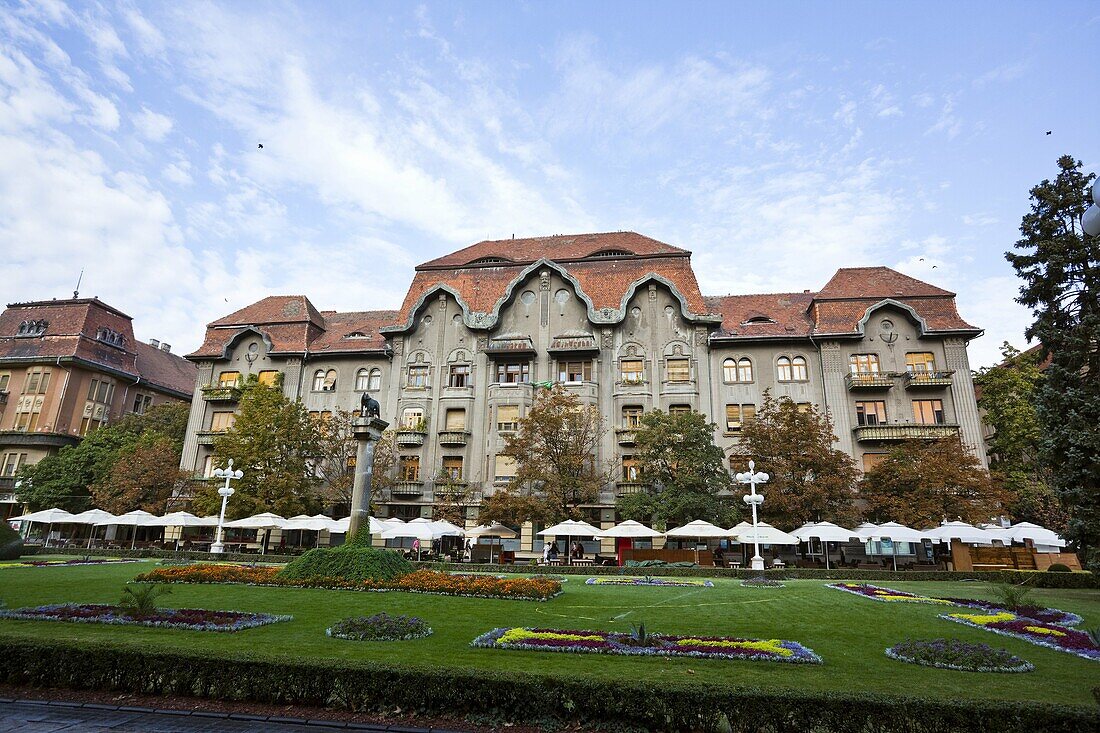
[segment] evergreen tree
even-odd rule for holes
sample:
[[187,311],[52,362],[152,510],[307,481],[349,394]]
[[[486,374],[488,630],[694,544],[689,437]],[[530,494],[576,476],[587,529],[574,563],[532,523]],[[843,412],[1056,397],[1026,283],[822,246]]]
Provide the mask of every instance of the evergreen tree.
[[739,507],[731,495],[719,495],[732,488],[732,480],[725,464],[723,450],[714,443],[715,424],[708,422],[706,416],[696,412],[669,414],[655,410],[643,416],[635,437],[635,457],[638,461],[641,481],[650,485],[650,491],[621,497],[617,503],[621,519],[631,519],[669,528],[701,519],[726,528],[736,524],[740,517]]
[[[290,401],[278,387],[263,386],[253,374],[242,389],[239,401],[239,413],[233,426],[214,442],[215,463],[222,466],[231,458],[245,476],[232,484],[237,491],[228,505],[227,518],[241,518],[264,512],[272,512],[284,516],[316,513],[321,509],[320,480],[315,463],[321,431],[300,401]],[[213,514],[221,508],[216,484],[208,484],[193,500],[194,511],[204,514]]]
[[858,476],[855,463],[848,454],[833,447],[836,440],[830,420],[811,406],[801,409],[788,397],[773,398],[769,391],[765,391],[764,400],[755,418],[743,428],[739,451],[755,461],[758,469],[767,472],[770,477],[764,488],[766,499],[764,510],[772,523],[795,527],[809,521],[831,521],[849,525],[859,515],[854,506],[855,486]]
[[1100,569],[1100,372],[1100,237],[1087,237],[1080,229],[1080,219],[1088,205],[1090,188],[1096,174],[1083,174],[1081,162],[1068,155],[1058,159],[1059,173],[1053,181],[1045,180],[1031,189],[1031,211],[1023,217],[1020,228],[1022,236],[1006,257],[1024,282],[1017,300],[1032,309],[1034,320],[1025,335],[1040,342],[1042,357],[1051,359],[1036,393],[1036,409],[1043,431],[1041,440],[1042,458],[1052,472],[1054,487],[1070,515],[1067,532],[1088,567]]

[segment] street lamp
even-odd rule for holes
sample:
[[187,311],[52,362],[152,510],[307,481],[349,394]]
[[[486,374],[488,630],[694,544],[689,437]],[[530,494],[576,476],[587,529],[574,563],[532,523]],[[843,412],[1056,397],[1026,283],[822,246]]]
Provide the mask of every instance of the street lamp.
[[759,549],[758,516],[757,508],[764,500],[763,494],[757,494],[755,488],[758,483],[763,484],[769,480],[769,474],[762,472],[755,472],[755,465],[751,459],[748,464],[749,472],[736,473],[736,480],[741,483],[750,485],[750,494],[743,497],[744,501],[752,507],[752,519],[754,539],[754,555],[751,562],[751,569],[760,570],[764,569],[763,559],[760,555]]
[[244,475],[242,470],[233,470],[233,459],[228,459],[226,469],[214,469],[213,474],[215,478],[225,478],[225,486],[218,489],[218,494],[222,497],[221,508],[215,542],[211,545],[210,553],[219,554],[224,552],[224,546],[222,540],[227,499],[234,494],[235,490],[230,487],[230,481],[234,479],[240,480]]

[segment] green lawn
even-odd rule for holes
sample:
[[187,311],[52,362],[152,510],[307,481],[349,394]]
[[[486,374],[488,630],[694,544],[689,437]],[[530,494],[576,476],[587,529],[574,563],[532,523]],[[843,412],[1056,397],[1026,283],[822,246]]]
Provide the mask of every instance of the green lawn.
[[[546,603],[445,597],[431,595],[231,586],[174,585],[161,605],[292,614],[295,620],[231,634],[65,623],[0,620],[0,634],[55,639],[92,639],[126,645],[162,645],[176,649],[348,659],[369,659],[391,663],[426,664],[609,678],[719,682],[736,685],[870,691],[932,697],[1032,700],[1092,706],[1091,687],[1100,684],[1100,663],[935,618],[943,609],[930,605],[875,602],[826,588],[823,581],[788,581],[783,589],[742,589],[735,580],[716,579],[714,588],[586,587],[583,576],[572,576],[564,585],[565,593]],[[468,643],[478,635],[497,626],[547,626],[568,629],[629,629],[631,623],[644,622],[651,631],[791,639],[810,647],[824,659],[824,665],[787,665],[763,662],[614,657],[474,649]],[[111,566],[54,568],[0,568],[0,598],[11,608],[61,602],[115,602],[124,582],[156,565],[148,561]],[[907,638],[953,637],[1003,647],[1036,665],[1030,674],[976,674],[924,668],[889,660],[882,652],[887,646]],[[326,638],[324,629],[337,619],[379,611],[422,616],[435,629],[435,635],[421,640],[392,643],[357,643]],[[1083,615],[1083,628],[1100,626],[1100,590],[1035,590],[1032,601]],[[989,586],[976,582],[894,582],[878,584],[933,595],[993,599]]]

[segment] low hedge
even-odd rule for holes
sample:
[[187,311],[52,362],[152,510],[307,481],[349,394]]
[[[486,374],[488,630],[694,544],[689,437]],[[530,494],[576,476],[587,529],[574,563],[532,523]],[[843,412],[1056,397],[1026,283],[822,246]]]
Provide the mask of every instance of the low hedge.
[[200,551],[179,551],[155,549],[114,549],[92,548],[87,549],[77,548],[51,548],[42,548],[40,554],[56,555],[106,557],[147,559],[174,559],[252,563],[252,562],[275,563],[286,563],[299,557],[298,555],[258,554],[254,553],[225,553],[217,555]]
[[311,550],[287,564],[280,573],[280,577],[292,580],[305,580],[318,578],[348,581],[391,581],[415,571],[413,564],[394,551],[357,545],[342,545],[331,548],[319,548]]
[[608,680],[456,668],[400,666],[360,661],[290,657],[265,658],[235,654],[195,654],[167,649],[106,645],[101,643],[0,637],[0,680],[9,684],[186,696],[285,705],[327,706],[354,711],[404,711],[427,715],[468,716],[536,725],[572,723],[609,728],[674,731],[727,730],[733,733],[779,733],[810,731],[817,733],[980,733],[984,731],[1003,733],[1065,733],[1099,729],[1100,715],[1092,708],[1025,702],[926,699],[888,695],[832,691],[814,692],[768,688],[737,688],[722,684]]
[[24,552],[24,544],[21,537],[18,532],[11,528],[6,521],[0,521],[0,560],[14,560],[19,558]]

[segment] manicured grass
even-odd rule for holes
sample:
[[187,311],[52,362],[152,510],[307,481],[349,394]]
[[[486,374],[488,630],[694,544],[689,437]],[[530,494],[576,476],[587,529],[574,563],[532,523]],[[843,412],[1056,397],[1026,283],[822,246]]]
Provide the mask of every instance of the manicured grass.
[[[788,580],[782,589],[741,589],[738,580],[715,579],[713,588],[677,588],[586,586],[582,576],[568,578],[562,595],[548,602],[474,599],[391,592],[381,593],[224,585],[174,585],[160,605],[294,615],[293,621],[231,634],[140,628],[0,620],[0,634],[45,639],[83,639],[206,652],[380,661],[395,664],[440,665],[611,679],[677,680],[710,684],[867,691],[939,698],[1030,700],[1094,706],[1091,689],[1100,682],[1100,663],[935,618],[944,609],[930,605],[875,602],[824,587],[825,581]],[[763,662],[618,657],[472,649],[469,643],[480,634],[499,626],[534,626],[573,629],[629,630],[632,622],[657,632],[790,639],[811,648],[824,659],[824,665],[785,665]],[[154,561],[134,564],[61,568],[5,568],[0,571],[0,597],[10,608],[62,602],[115,602],[125,581],[155,566]],[[931,669],[887,659],[884,649],[907,638],[950,637],[1004,648],[1035,665],[1035,673],[1000,675]],[[325,629],[339,619],[380,612],[421,616],[435,629],[429,638],[404,642],[356,643],[325,637]],[[1100,627],[1100,591],[1037,589],[1031,602],[1078,613],[1085,619],[1080,628]],[[994,599],[989,586],[976,582],[897,582],[877,584],[929,595]]]

